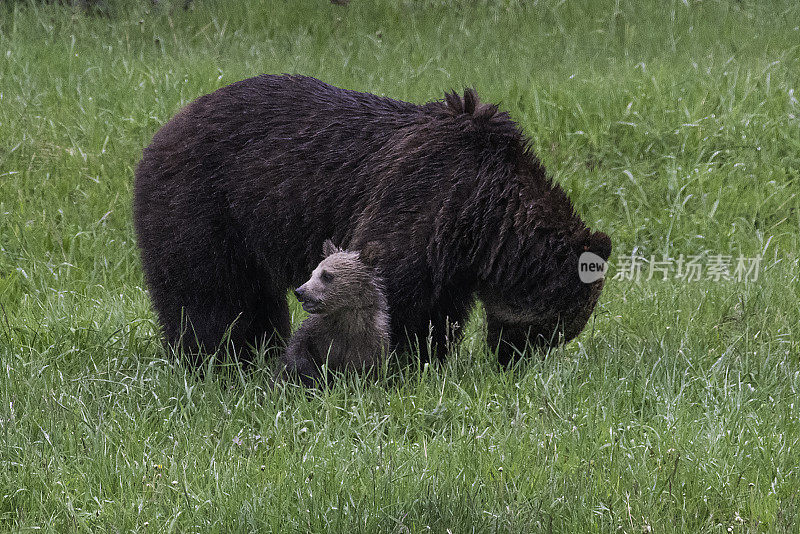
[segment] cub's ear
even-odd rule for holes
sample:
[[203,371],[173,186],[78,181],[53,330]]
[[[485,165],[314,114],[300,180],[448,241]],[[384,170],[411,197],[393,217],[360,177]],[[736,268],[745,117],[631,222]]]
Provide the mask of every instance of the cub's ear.
[[379,241],[370,241],[364,245],[359,252],[359,259],[366,265],[372,267],[376,266],[381,256],[382,247]]
[[333,254],[341,251],[341,249],[335,246],[331,240],[327,239],[323,244],[323,258],[327,257]]

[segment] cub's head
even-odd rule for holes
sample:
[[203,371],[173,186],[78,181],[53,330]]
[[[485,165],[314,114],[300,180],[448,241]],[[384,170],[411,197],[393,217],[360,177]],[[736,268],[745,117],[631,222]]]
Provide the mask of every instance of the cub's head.
[[379,300],[382,294],[379,279],[371,266],[366,263],[359,252],[344,250],[335,246],[327,239],[323,245],[323,259],[313,271],[309,280],[294,291],[304,310],[313,314],[331,314],[346,310],[373,308],[379,305]]

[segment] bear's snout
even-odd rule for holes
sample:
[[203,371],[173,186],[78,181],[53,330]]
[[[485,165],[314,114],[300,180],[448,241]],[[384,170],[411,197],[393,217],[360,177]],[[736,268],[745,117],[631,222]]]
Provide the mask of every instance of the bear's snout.
[[590,249],[601,257],[604,261],[608,261],[612,250],[612,244],[608,235],[602,232],[594,232],[590,239]]
[[306,293],[305,295],[305,290],[303,286],[301,286],[295,289],[294,288],[294,293],[297,299],[301,301],[305,299]]
[[320,300],[311,296],[305,287],[305,285],[303,285],[294,290],[294,294],[300,302],[304,310],[309,313],[318,313],[321,309],[320,304],[321,304]]

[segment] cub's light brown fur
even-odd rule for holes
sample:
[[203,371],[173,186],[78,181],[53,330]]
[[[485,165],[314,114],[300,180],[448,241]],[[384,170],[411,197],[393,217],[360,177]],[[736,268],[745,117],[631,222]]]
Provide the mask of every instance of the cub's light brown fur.
[[287,374],[298,376],[305,384],[311,384],[319,377],[321,365],[326,364],[330,370],[367,370],[380,363],[388,352],[389,340],[389,319],[387,302],[381,280],[372,267],[366,263],[359,252],[342,250],[334,246],[328,239],[323,246],[324,259],[313,271],[310,279],[295,291],[305,310],[311,314],[289,341],[283,363]]

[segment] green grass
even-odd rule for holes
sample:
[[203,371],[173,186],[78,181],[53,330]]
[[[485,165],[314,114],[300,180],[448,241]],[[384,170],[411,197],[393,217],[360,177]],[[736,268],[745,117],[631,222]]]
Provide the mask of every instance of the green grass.
[[[64,6],[6,2],[0,8],[0,531],[150,531],[447,532],[799,532],[800,518],[800,7],[791,1],[504,1],[490,2],[355,0],[346,9],[320,1],[242,3],[196,0],[193,9],[110,3],[107,15],[92,17]],[[758,281],[610,280],[588,328],[575,342],[505,373],[497,371],[485,346],[481,311],[477,309],[458,352],[446,364],[423,368],[391,364],[378,379],[345,378],[324,391],[269,387],[266,371],[243,376],[230,366],[196,378],[164,356],[142,278],[130,220],[133,168],[153,133],[185,103],[218,87],[261,72],[301,72],[346,87],[422,103],[468,85],[518,119],[553,176],[567,189],[587,223],[612,235],[617,254],[764,256]]]

